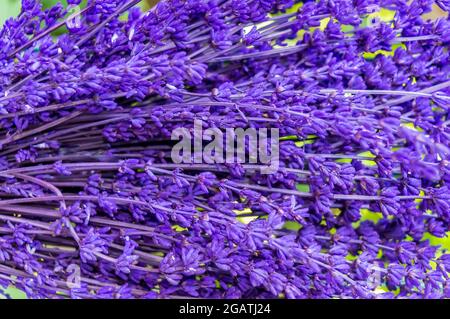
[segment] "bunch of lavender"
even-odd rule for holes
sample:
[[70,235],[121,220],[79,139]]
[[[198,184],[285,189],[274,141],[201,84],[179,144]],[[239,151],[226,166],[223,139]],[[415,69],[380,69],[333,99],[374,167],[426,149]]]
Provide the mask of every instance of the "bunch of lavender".
[[[166,0],[144,14],[136,6],[140,0],[88,0],[85,8],[75,11],[81,0],[68,0],[68,7],[61,5],[43,11],[38,0],[23,0],[21,15],[6,22],[0,34],[0,286],[16,286],[32,298],[424,298],[450,297],[450,255],[426,239],[445,237],[450,225],[450,57],[450,22],[447,16],[429,21],[425,15],[435,8],[449,12],[449,0],[321,0],[296,3],[290,0]],[[278,128],[281,134],[279,171],[266,175],[245,164],[175,164],[171,159],[171,131],[181,127],[192,128],[196,119],[211,128]],[[56,30],[66,28],[66,32],[53,38]]]

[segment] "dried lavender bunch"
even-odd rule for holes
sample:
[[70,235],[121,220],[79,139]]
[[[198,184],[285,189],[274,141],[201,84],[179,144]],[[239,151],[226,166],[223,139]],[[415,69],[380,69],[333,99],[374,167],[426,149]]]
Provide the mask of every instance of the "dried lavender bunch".
[[[0,285],[13,285],[25,291],[30,298],[369,298],[449,298],[450,255],[426,239],[446,236],[450,223],[449,108],[450,104],[449,17],[427,21],[423,16],[437,6],[448,13],[449,1],[413,1],[321,0],[296,4],[288,0],[166,0],[145,14],[135,7],[139,0],[89,1],[82,11],[71,10],[82,1],[68,0],[69,8],[59,5],[44,11],[37,0],[22,0],[22,14],[6,23],[0,34],[1,87],[0,104]],[[277,128],[281,131],[280,170],[267,176],[246,165],[175,164],[170,157],[172,129],[183,127],[191,128],[197,118],[212,128]],[[68,32],[53,39],[53,32],[65,26]],[[73,265],[79,267],[78,282],[73,283]],[[381,16],[380,12],[391,12],[389,19]]]

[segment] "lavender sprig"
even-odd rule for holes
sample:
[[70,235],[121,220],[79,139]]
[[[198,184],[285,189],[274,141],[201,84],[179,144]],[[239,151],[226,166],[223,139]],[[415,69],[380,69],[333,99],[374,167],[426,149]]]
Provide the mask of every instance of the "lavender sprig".
[[[448,17],[428,21],[422,17],[436,4],[448,13],[449,7],[443,1],[352,1],[348,0],[305,2],[293,12],[293,0],[164,0],[147,13],[135,8],[137,0],[88,1],[85,8],[74,14],[60,4],[43,12],[38,0],[22,0],[22,14],[8,21],[0,33],[0,168],[0,285],[14,285],[34,298],[449,298],[450,255],[428,240],[446,237],[450,223],[450,130],[449,126],[450,76],[449,56],[450,24]],[[261,174],[254,166],[245,164],[176,164],[171,157],[171,132],[177,128],[193,129],[195,120],[202,120],[208,128],[277,128],[280,132],[280,169],[273,174]],[[393,18],[383,22],[379,14],[382,9],[393,11]],[[53,39],[52,32],[66,25],[67,32]],[[75,18],[81,22],[75,26],[68,22]]]

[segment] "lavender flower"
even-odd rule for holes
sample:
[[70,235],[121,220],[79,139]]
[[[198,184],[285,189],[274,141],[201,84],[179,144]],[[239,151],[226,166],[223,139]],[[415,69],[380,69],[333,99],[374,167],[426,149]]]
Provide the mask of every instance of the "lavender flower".
[[[306,2],[292,10],[294,0],[165,0],[146,13],[134,7],[140,0],[88,0],[85,8],[73,15],[62,4],[43,11],[38,0],[23,0],[20,16],[7,20],[0,34],[0,286],[14,285],[32,298],[393,298],[449,298],[450,256],[435,243],[446,236],[450,225],[450,118],[450,26],[448,1],[357,1],[343,0]],[[176,164],[171,160],[171,132],[177,128],[193,129],[194,120],[201,120],[210,128],[278,128],[281,134],[279,171],[267,175],[243,164],[228,165]],[[436,3],[448,16],[428,21],[423,16]],[[81,23],[55,38],[51,35],[76,17]],[[72,266],[78,267],[78,285],[73,285]],[[384,9],[393,13],[388,21],[379,14]]]

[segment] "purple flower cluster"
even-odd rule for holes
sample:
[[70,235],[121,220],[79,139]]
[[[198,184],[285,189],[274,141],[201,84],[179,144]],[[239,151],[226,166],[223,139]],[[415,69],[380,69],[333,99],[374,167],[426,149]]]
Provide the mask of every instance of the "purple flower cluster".
[[[446,236],[450,226],[450,38],[449,1],[439,0],[321,0],[296,3],[291,0],[165,0],[146,13],[136,7],[140,0],[89,0],[81,11],[70,10],[81,1],[69,0],[69,8],[59,5],[43,11],[38,0],[22,0],[22,14],[7,21],[0,33],[0,286],[16,286],[33,298],[450,298],[450,255],[426,239]],[[180,127],[191,128],[198,118],[211,128],[278,128],[281,134],[279,171],[266,175],[245,164],[175,164],[171,159],[171,131]],[[425,15],[438,7],[447,13],[440,19],[428,19]],[[68,30],[54,38],[53,34],[61,28]],[[379,12],[391,12],[388,19]]]

